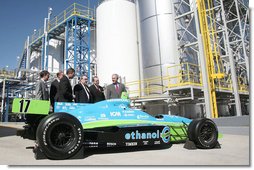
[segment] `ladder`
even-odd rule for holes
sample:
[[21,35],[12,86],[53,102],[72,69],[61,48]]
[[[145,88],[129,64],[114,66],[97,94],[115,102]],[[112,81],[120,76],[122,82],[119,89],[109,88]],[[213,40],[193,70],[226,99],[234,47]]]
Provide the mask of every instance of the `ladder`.
[[216,44],[218,41],[216,30],[215,13],[214,14],[213,0],[197,0],[198,13],[199,17],[200,28],[204,50],[205,60],[207,72],[208,84],[209,88],[208,90],[209,92],[212,118],[218,118],[218,113],[216,95],[216,90],[215,81],[216,79],[220,79],[224,77],[224,74],[222,70],[222,62],[220,56],[220,52]]

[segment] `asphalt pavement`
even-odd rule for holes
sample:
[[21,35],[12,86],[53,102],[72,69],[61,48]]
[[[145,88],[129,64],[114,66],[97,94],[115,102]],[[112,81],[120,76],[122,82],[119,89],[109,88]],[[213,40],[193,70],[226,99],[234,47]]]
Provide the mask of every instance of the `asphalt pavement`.
[[183,166],[188,165],[226,165],[231,166],[235,165],[248,166],[250,165],[250,143],[249,126],[242,126],[232,127],[228,126],[224,127],[218,127],[220,132],[223,133],[223,137],[218,141],[221,145],[221,149],[201,150],[203,149],[191,150],[183,149],[183,144],[175,144],[167,148],[125,148],[103,149],[85,150],[84,153],[85,157],[81,159],[63,160],[50,160],[46,159],[40,160],[35,160],[32,149],[35,143],[31,140],[24,139],[16,135],[16,129],[22,127],[22,124],[16,123],[13,124],[0,124],[0,164],[3,165],[77,165],[127,165],[179,165]]

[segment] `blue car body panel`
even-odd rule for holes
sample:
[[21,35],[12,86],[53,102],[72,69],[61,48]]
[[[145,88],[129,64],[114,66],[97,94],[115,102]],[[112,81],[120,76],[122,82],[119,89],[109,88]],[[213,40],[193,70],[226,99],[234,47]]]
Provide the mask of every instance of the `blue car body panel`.
[[81,124],[85,125],[84,124],[97,121],[110,121],[115,120],[113,121],[120,120],[118,121],[125,120],[139,120],[144,122],[151,123],[151,122],[159,124],[162,122],[173,122],[178,123],[183,122],[187,124],[188,124],[193,120],[182,117],[167,115],[163,115],[162,118],[156,118],[152,116],[147,113],[140,110],[130,108],[129,105],[130,105],[130,101],[126,99],[110,99],[112,100],[107,100],[99,102],[94,104],[72,103],[68,103],[56,102],[55,105],[55,112],[65,112],[70,114],[74,116],[80,120]]

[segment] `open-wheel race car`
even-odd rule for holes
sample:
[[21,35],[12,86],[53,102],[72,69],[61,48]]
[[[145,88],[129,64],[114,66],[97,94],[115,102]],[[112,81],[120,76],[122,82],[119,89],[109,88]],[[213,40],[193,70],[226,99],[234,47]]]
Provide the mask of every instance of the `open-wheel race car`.
[[209,149],[219,147],[218,138],[218,130],[216,125],[212,120],[205,118],[192,120],[183,117],[166,115],[161,114],[154,116],[140,110],[130,108],[130,100],[120,99],[115,99],[102,101],[94,104],[70,103],[55,102],[54,113],[49,113],[50,105],[49,101],[26,99],[14,99],[12,113],[21,113],[26,115],[26,126],[17,134],[23,137],[36,140],[36,144],[34,150],[36,158],[39,159],[43,157],[51,159],[67,159],[82,156],[85,148],[127,147],[156,146],[168,146],[174,143],[186,142],[185,147],[189,149],[199,148],[204,149]]

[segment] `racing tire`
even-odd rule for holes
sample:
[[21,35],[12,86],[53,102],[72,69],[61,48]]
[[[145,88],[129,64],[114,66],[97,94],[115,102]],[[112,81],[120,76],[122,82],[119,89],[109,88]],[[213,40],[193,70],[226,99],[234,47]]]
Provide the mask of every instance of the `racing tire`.
[[37,130],[36,135],[36,140],[43,153],[44,153],[47,158],[52,159],[60,160],[61,159],[66,159],[70,158],[76,154],[81,148],[84,140],[84,137],[83,128],[79,120],[75,117],[69,114],[65,113],[53,113],[43,119],[40,123]]
[[218,143],[218,130],[216,125],[212,120],[205,118],[203,119],[196,119],[192,121],[188,127],[188,136],[189,140],[194,142],[197,148],[204,149],[211,149],[215,147]]

